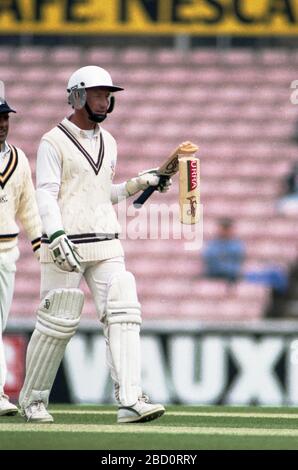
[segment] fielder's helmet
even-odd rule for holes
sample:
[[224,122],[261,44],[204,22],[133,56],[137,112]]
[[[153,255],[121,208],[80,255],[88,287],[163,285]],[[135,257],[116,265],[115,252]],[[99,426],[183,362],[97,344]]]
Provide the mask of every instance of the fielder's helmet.
[[16,111],[11,108],[10,107],[5,99],[5,87],[3,81],[0,81],[0,114],[10,113],[11,112],[16,113]]
[[10,107],[7,102],[8,101],[2,100],[0,97],[0,114],[9,113],[11,112],[16,113],[16,111],[11,108]]

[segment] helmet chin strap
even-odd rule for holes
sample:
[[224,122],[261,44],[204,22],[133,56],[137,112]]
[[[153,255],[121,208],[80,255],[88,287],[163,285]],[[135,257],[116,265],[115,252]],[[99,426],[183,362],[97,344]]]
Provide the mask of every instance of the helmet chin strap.
[[93,113],[88,104],[86,100],[85,107],[85,108],[88,114],[89,120],[94,121],[92,122],[100,123],[104,120],[106,119],[108,113],[110,113],[113,111],[115,104],[115,100],[114,96],[111,96],[109,106],[106,113],[104,114]]
[[89,120],[94,121],[92,122],[100,123],[106,119],[107,115],[108,114],[103,114],[93,113],[86,101],[85,108],[88,114]]

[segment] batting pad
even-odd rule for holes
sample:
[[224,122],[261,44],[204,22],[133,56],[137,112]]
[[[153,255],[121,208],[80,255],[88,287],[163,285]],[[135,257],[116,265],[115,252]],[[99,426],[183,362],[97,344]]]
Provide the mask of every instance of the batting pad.
[[133,406],[141,394],[140,378],[141,362],[140,337],[141,311],[137,296],[134,276],[128,272],[122,272],[112,277],[109,287],[107,299],[106,320],[105,333],[108,347],[107,356],[111,371],[112,378],[119,386],[119,400],[123,406]]
[[48,294],[42,301],[37,312],[37,320],[36,325],[28,346],[26,361],[26,375],[24,384],[20,394],[19,402],[22,408],[26,408],[32,402],[38,400],[42,400],[47,407],[50,392],[67,345],[70,339],[75,333],[79,323],[84,301],[84,294],[78,289],[57,289],[49,292]]

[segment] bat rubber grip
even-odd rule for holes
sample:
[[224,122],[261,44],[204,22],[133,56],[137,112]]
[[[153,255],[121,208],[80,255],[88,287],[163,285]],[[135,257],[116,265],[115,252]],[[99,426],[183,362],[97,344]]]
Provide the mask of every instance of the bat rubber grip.
[[148,188],[144,190],[140,196],[133,202],[133,206],[136,208],[141,208],[141,207],[152,194],[157,188],[159,186],[149,186]]

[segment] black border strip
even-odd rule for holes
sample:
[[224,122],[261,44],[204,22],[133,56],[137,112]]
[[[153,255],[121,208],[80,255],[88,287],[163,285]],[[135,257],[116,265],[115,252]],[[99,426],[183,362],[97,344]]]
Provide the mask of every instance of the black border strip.
[[31,241],[32,247],[34,252],[38,249],[40,248],[41,244],[41,238],[39,237]]
[[11,238],[11,239],[15,238],[20,234],[16,233],[14,234],[6,234],[0,235],[0,240],[6,238]]
[[[94,233],[90,234],[70,235],[68,237],[69,240],[76,244],[91,243],[105,241],[111,240],[118,239],[119,235],[118,233],[114,234],[99,234]],[[43,235],[40,242],[44,243],[49,244],[50,242],[47,236]]]
[[[3,190],[5,186],[13,174],[18,164],[18,153],[16,148],[12,145],[8,144],[11,151],[10,154],[9,161],[4,171],[5,172],[0,172],[0,176],[2,177],[2,182],[0,178],[0,185]],[[12,162],[14,158],[15,160],[11,169],[9,171],[10,166]]]

